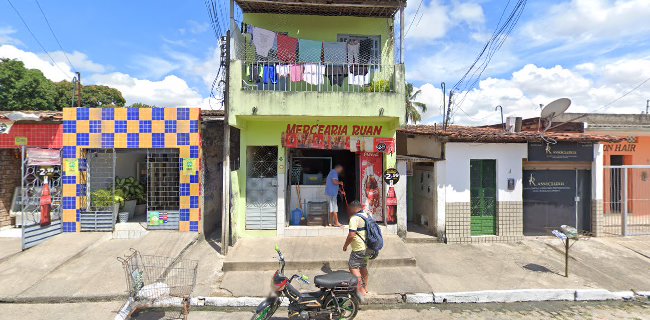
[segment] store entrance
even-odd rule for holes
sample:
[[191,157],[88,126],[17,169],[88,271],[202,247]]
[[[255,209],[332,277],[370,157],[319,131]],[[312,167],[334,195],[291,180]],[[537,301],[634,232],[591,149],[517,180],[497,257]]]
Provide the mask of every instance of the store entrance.
[[[348,224],[347,203],[357,199],[359,195],[358,188],[359,183],[358,176],[359,171],[357,158],[354,153],[347,150],[289,149],[288,158],[287,182],[288,190],[286,220],[290,226],[304,225],[309,226],[326,226],[330,223],[329,216],[328,198],[325,194],[326,178],[332,168],[340,164],[344,170],[340,177],[340,181],[344,182],[345,198],[339,193],[337,202],[338,206],[339,220],[340,224]],[[298,219],[301,215],[303,219]]]

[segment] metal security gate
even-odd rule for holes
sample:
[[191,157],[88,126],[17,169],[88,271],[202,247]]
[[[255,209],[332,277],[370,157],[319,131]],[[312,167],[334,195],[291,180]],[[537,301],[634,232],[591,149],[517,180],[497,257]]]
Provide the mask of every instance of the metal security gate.
[[181,189],[179,185],[180,181],[179,149],[147,149],[147,229],[152,230],[179,230],[180,210],[179,196],[189,196],[189,188]]
[[[61,159],[60,150],[54,149],[26,148],[22,147],[21,191],[17,200],[20,205],[20,213],[15,219],[21,219],[22,231],[22,249],[24,250],[34,246],[58,234],[63,232],[61,217],[62,207],[62,194]],[[50,202],[49,213],[40,204]],[[49,188],[49,196],[46,192]]]
[[86,154],[87,164],[87,194],[89,198],[87,210],[80,214],[81,231],[113,231],[119,205],[115,200],[115,167],[116,157],[114,149],[89,149]]
[[650,234],[650,166],[640,165],[620,165],[616,166],[604,166],[604,195],[603,208],[604,216],[603,231],[610,234],[627,236],[630,235],[646,235]]
[[252,146],[247,148],[247,166],[246,189],[246,229],[253,230],[269,230],[276,229],[277,221],[277,191],[278,179],[277,175],[278,155],[278,148],[274,146]]

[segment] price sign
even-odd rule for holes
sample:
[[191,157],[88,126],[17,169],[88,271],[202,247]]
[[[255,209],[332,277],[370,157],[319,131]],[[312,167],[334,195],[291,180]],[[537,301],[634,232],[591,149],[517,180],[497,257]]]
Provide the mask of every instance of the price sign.
[[400,175],[397,169],[393,168],[389,168],[384,171],[384,181],[388,184],[393,185],[397,183],[399,181]]

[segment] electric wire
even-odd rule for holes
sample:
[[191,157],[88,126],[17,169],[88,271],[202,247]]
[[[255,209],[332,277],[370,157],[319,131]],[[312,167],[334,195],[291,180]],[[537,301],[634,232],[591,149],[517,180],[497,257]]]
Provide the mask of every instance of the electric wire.
[[28,31],[40,47],[46,54],[54,65],[65,77],[65,78],[69,78],[71,76],[61,68],[55,61],[51,55],[45,48],[35,35],[23,17],[18,10],[13,4],[11,0],[7,0],[7,1],[18,16]]
[[73,71],[77,71],[77,69],[71,61],[66,53],[66,52],[61,44],[61,43],[52,28],[48,18],[47,17],[38,0],[35,0],[36,3],[48,27],[52,35],[56,41],[63,54],[67,61],[70,65],[72,67]]
[[409,26],[406,32],[404,37],[406,37],[411,29],[416,18],[422,5],[424,0],[420,0],[420,2],[413,17]]

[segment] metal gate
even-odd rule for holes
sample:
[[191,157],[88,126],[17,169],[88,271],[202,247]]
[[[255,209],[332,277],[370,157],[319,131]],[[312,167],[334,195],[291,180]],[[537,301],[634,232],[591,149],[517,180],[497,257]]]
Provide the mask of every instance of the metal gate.
[[86,210],[80,213],[80,217],[81,231],[113,231],[119,205],[115,200],[115,167],[116,157],[114,149],[89,149],[86,154],[87,164],[87,194],[89,198],[88,204]]
[[603,207],[604,217],[604,233],[627,236],[630,235],[645,235],[650,234],[650,166],[640,165],[623,165],[619,166],[604,166],[604,183],[603,187],[604,195]]
[[[21,211],[17,219],[21,219],[22,231],[22,249],[24,250],[34,246],[58,234],[63,232],[61,217],[62,207],[62,194],[61,159],[60,150],[54,149],[27,148],[23,146],[21,161],[21,188],[20,197],[17,201],[20,205]],[[47,202],[47,193],[45,187],[49,188],[51,203],[49,215],[41,206],[42,199]]]
[[189,196],[189,189],[179,187],[180,178],[179,153],[179,149],[147,149],[147,228],[151,230],[179,230],[180,210],[179,196]]
[[278,155],[278,148],[275,146],[252,146],[247,148],[247,166],[246,189],[246,229],[257,230],[267,230],[276,229],[277,221],[277,191],[278,179],[277,175]]

